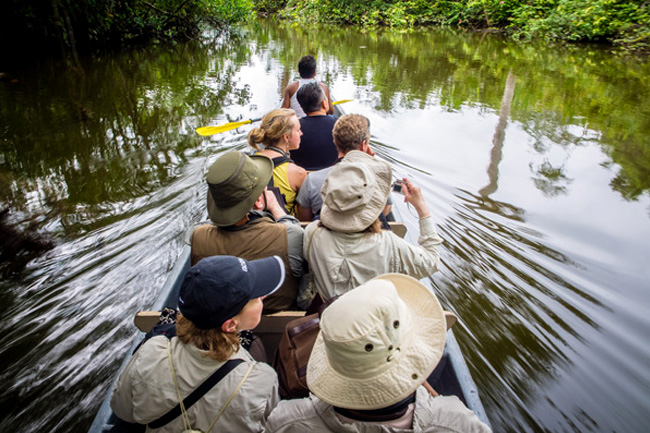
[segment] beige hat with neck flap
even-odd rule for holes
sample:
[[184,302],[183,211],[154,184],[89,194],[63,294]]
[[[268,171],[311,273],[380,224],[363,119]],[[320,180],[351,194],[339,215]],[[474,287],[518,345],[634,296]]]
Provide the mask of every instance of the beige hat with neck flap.
[[341,296],[323,312],[320,325],[321,330],[317,338],[308,363],[307,382],[310,391],[320,399],[334,406],[347,409],[368,410],[385,408],[402,400],[415,391],[430,375],[444,353],[446,333],[446,322],[443,310],[435,295],[419,281],[409,276],[398,274],[387,274],[375,278]]
[[321,196],[323,200],[320,216],[322,223],[331,230],[342,232],[360,232],[369,227],[379,216],[386,205],[389,193],[392,176],[392,168],[388,163],[370,155],[364,152],[354,150],[347,153],[343,160],[331,170],[326,179],[321,190]]

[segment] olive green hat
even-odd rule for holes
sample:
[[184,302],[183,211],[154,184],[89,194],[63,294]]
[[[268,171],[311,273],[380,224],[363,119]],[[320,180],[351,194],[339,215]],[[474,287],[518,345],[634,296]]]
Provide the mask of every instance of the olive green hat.
[[210,167],[206,176],[208,186],[207,203],[209,219],[217,226],[231,226],[244,217],[251,209],[253,205],[264,190],[272,176],[273,168],[273,163],[271,159],[262,155],[254,155],[250,156],[238,151],[231,151],[218,158]]

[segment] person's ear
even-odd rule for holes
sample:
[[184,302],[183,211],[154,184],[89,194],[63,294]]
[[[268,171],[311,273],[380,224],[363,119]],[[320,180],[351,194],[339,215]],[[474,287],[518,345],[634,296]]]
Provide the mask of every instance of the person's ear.
[[253,205],[253,209],[258,210],[264,210],[265,206],[265,201],[264,196],[265,192],[262,192]]
[[321,101],[321,106],[323,110],[327,111],[329,108],[329,104],[327,98],[324,98],[322,102]]
[[360,149],[361,151],[366,153],[370,155],[371,156],[375,156],[375,154],[373,150],[371,148],[369,142],[369,140],[363,140],[361,144]]
[[230,333],[236,332],[237,328],[237,322],[236,320],[231,318],[226,321],[221,325],[221,329],[223,332]]

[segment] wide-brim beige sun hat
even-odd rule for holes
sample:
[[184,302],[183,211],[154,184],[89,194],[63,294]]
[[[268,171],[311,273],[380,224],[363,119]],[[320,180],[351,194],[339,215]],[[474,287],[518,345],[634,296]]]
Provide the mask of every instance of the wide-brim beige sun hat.
[[403,400],[417,389],[429,376],[443,355],[446,336],[446,322],[443,310],[435,295],[419,281],[409,276],[398,274],[385,274],[371,280],[341,296],[322,313],[320,329],[308,363],[306,379],[309,390],[320,399],[334,406],[348,409],[367,410],[384,408]]
[[392,168],[388,163],[364,152],[354,150],[347,153],[343,160],[331,170],[322,186],[321,195],[323,202],[320,214],[321,221],[329,229],[340,232],[360,232],[369,227],[379,216],[385,207],[390,191],[392,176]]
[[252,209],[253,205],[262,193],[270,180],[273,172],[273,163],[271,159],[263,155],[248,155],[238,151],[230,151],[217,159],[209,168],[206,178],[208,184],[207,203],[209,219],[216,225],[223,227],[232,225],[241,220]]

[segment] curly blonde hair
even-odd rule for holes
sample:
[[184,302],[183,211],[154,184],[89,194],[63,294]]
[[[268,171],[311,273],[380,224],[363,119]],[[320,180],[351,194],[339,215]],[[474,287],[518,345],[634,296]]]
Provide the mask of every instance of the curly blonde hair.
[[177,319],[176,329],[179,340],[184,344],[193,345],[202,350],[208,351],[208,357],[220,362],[224,362],[229,359],[232,354],[238,352],[240,347],[240,342],[236,333],[227,333],[218,328],[204,330],[197,327],[188,319],[179,313]]
[[297,116],[293,109],[280,108],[275,109],[268,113],[263,117],[259,128],[253,128],[248,135],[248,144],[256,150],[260,150],[258,143],[266,145],[274,145],[285,135],[291,136],[294,123],[291,118]]

